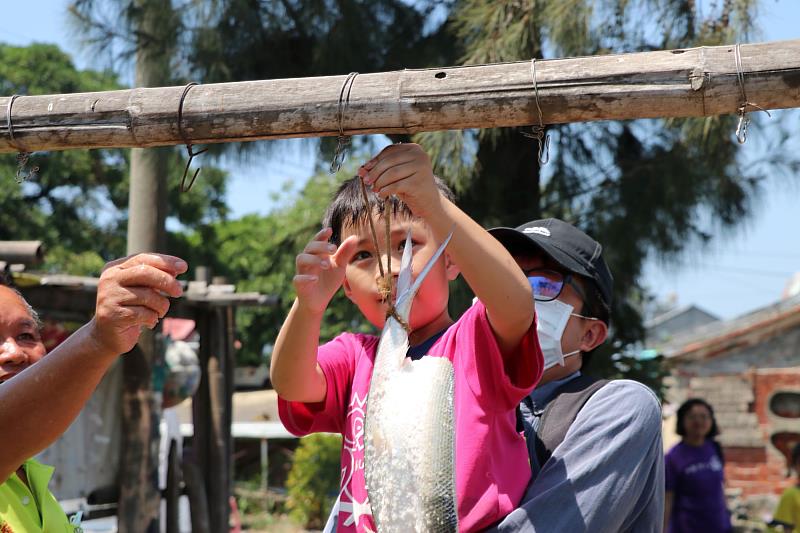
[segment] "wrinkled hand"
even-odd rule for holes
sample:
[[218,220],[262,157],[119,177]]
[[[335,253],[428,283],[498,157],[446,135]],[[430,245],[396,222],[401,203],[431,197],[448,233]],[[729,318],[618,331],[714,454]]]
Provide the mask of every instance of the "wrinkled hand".
[[326,228],[317,233],[313,239],[296,258],[296,273],[293,280],[299,304],[311,311],[317,313],[322,313],[344,280],[346,267],[356,250],[357,236],[351,236],[338,246],[327,242],[332,232],[331,228]]
[[419,145],[411,143],[391,145],[383,149],[379,154],[359,168],[358,174],[364,181],[380,197],[385,199],[391,195],[395,195],[408,205],[415,215],[426,219],[439,204],[441,197],[435,182],[430,157]]
[[137,342],[143,327],[152,329],[167,312],[170,304],[168,297],[178,297],[183,293],[176,276],[185,272],[188,267],[186,262],[174,256],[151,253],[144,253],[109,262],[104,268],[99,281],[97,292],[96,313],[90,324],[92,337],[101,349],[117,354],[122,354],[131,350]]

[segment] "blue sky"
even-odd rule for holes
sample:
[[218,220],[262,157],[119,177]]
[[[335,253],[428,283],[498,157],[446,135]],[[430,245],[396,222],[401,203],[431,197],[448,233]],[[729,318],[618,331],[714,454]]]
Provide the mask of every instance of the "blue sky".
[[[755,215],[733,234],[716,235],[710,247],[702,250],[692,249],[678,262],[666,266],[651,260],[646,268],[644,282],[662,299],[674,296],[679,305],[695,304],[723,318],[729,318],[777,301],[789,277],[800,270],[800,231],[797,214],[800,194],[800,177],[769,176],[764,185],[765,193],[756,204]],[[258,157],[247,163],[223,162],[233,176],[229,188],[229,201],[235,216],[253,212],[266,213],[273,204],[268,198],[288,184],[290,188],[305,180],[312,171],[313,155],[302,141],[287,141],[284,148],[266,164]],[[0,42],[23,45],[33,42],[54,42],[72,54],[80,68],[90,67],[90,58],[80,53],[66,24],[66,0],[5,0],[3,4],[3,15],[0,19]],[[800,38],[800,0],[762,0],[758,21],[762,34],[753,41],[792,39]],[[778,121],[788,125],[792,134],[800,134],[800,110],[773,112],[773,119],[751,126],[749,142],[740,148],[746,159],[757,158],[771,139],[767,128]]]

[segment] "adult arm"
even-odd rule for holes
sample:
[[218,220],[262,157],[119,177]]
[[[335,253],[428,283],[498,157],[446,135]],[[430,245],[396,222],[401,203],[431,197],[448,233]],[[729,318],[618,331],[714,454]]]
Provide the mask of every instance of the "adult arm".
[[505,532],[517,531],[534,532],[574,531],[612,532],[626,531],[633,527],[635,531],[661,531],[663,523],[664,474],[662,452],[660,404],[651,390],[636,382],[618,379],[609,383],[593,395],[579,413],[564,439],[530,485],[521,505],[498,526],[497,530]]
[[40,361],[0,386],[0,424],[7,438],[0,439],[0,479],[5,480],[27,459],[55,441],[76,417],[106,371],[120,354],[130,351],[136,344],[142,327],[153,328],[168,310],[169,302],[165,295],[180,296],[181,287],[174,277],[186,270],[186,263],[178,258],[155,254],[143,254],[109,263],[101,276],[97,291],[97,304],[95,317]]

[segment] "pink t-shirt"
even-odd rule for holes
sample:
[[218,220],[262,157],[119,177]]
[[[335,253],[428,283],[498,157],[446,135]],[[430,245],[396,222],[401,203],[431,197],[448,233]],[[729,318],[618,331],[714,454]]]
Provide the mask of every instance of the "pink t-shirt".
[[[515,408],[540,379],[544,365],[534,323],[514,353],[503,359],[482,303],[477,302],[431,346],[428,356],[442,356],[451,360],[455,370],[456,480],[457,508],[461,532],[481,530],[498,521],[514,509],[522,496],[530,477],[529,459],[524,439],[516,430]],[[300,436],[315,432],[342,433],[340,510],[337,525],[339,531],[376,531],[365,488],[364,461],[364,424],[367,395],[379,338],[370,335],[344,333],[319,348],[318,361],[326,377],[328,387],[325,401],[314,404],[278,400],[280,419],[289,431]]]

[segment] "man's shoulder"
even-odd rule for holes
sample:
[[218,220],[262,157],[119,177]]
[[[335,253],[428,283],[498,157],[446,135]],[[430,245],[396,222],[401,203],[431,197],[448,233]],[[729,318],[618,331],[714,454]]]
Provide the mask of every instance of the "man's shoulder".
[[576,420],[601,417],[605,419],[624,420],[634,424],[632,430],[646,431],[653,430],[661,430],[661,407],[659,399],[649,387],[637,381],[625,379],[616,379],[609,381],[592,395],[586,402]]

